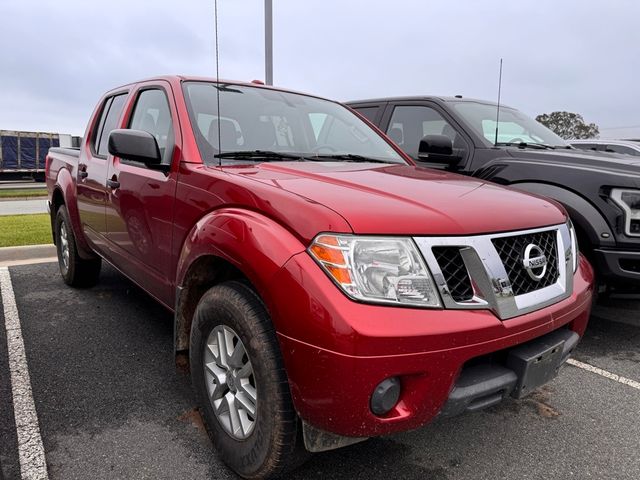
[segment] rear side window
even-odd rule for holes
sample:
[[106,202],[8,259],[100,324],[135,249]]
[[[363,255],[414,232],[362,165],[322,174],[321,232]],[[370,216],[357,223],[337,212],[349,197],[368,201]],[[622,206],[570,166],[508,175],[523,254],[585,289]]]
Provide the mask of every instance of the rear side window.
[[94,148],[96,155],[101,156],[107,156],[108,152],[108,142],[109,134],[116,128],[126,101],[127,94],[122,94],[109,98],[106,102],[99,122]]
[[104,103],[102,109],[97,125],[92,135],[91,143],[91,147],[94,154],[97,154],[98,146],[100,141],[100,137],[104,126],[104,123],[113,99],[113,97],[108,97]]
[[141,92],[138,97],[131,119],[129,127],[130,129],[147,131],[155,137],[162,157],[162,164],[168,164],[171,162],[171,158],[174,142],[174,137],[170,107],[166,95],[162,89],[148,89]]
[[317,113],[309,112],[308,115],[310,123],[311,124],[315,140],[317,142],[323,127],[328,115],[325,113]]
[[376,115],[379,109],[379,107],[375,106],[377,107],[365,107],[355,108],[356,111],[363,116],[373,123],[375,123],[375,122],[377,115]]
[[613,144],[613,145],[610,144],[606,146],[606,151],[616,153],[636,156],[640,156],[640,152],[631,148],[626,146],[618,145]]

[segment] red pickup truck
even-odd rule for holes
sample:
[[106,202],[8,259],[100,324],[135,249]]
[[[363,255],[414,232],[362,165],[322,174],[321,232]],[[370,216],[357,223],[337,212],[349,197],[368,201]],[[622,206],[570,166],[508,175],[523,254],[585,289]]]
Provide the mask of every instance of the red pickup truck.
[[80,150],[52,148],[45,163],[52,227],[62,278],[71,286],[90,286],[98,280],[102,260],[106,260],[175,314],[175,353],[188,355],[192,382],[207,429],[224,462],[248,479],[277,476],[298,463],[305,453],[340,447],[366,438],[420,427],[438,415],[450,416],[494,405],[509,396],[520,398],[555,376],[585,330],[591,306],[593,271],[577,250],[575,234],[566,214],[556,203],[479,180],[419,167],[371,124],[344,105],[316,97],[253,84],[174,76],[157,78],[116,88],[103,96],[93,113]]

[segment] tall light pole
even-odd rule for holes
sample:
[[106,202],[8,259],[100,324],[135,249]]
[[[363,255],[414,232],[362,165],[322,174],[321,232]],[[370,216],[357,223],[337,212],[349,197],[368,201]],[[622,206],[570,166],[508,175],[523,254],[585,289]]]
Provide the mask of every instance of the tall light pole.
[[267,85],[273,85],[273,32],[272,9],[272,0],[265,0],[265,81]]

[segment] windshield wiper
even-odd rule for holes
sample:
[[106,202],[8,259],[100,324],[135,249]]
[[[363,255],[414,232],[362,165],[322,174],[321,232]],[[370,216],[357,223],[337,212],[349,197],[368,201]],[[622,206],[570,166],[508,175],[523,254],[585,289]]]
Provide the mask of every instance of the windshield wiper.
[[270,161],[301,161],[305,159],[300,155],[264,150],[247,150],[243,151],[232,151],[219,153],[214,155],[214,158],[243,159],[267,159]]
[[373,158],[355,154],[337,154],[324,154],[313,156],[306,156],[305,158],[309,160],[316,161],[323,161],[338,160],[354,162],[365,163],[383,163],[387,164],[396,162]]
[[214,155],[214,158],[241,159],[247,159],[254,160],[265,159],[269,161],[328,161],[337,160],[353,162],[382,163],[388,164],[393,162],[364,156],[355,154],[323,154],[319,155],[299,154],[281,152],[265,150],[244,150],[242,151],[234,151],[224,152]]
[[533,148],[549,150],[549,149],[554,150],[556,147],[549,145],[540,143],[530,142],[519,142],[515,143],[509,142],[499,142],[495,144],[498,146],[502,145],[503,146],[514,146],[520,148],[529,148],[527,147]]

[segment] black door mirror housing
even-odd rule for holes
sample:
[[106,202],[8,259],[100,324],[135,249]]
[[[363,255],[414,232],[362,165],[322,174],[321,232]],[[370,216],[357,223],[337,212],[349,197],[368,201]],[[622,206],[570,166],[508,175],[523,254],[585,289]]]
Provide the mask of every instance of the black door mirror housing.
[[444,135],[432,134],[434,135],[426,135],[420,140],[418,152],[418,158],[423,161],[438,163],[458,164],[462,158],[458,155],[454,155],[453,148],[453,142],[448,136]]
[[108,144],[108,150],[110,154],[117,156],[123,159],[141,162],[150,168],[162,170],[168,170],[169,166],[161,163],[162,159],[156,139],[151,133],[142,130],[116,129],[110,133]]

